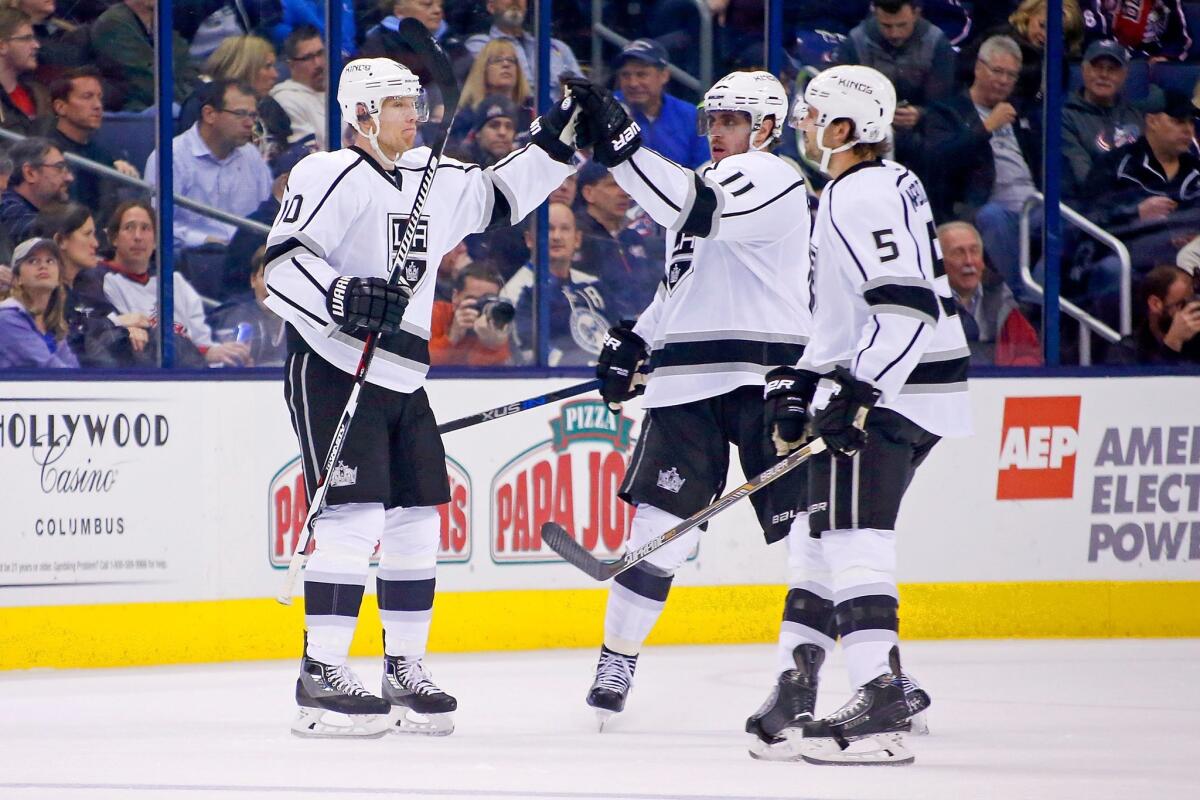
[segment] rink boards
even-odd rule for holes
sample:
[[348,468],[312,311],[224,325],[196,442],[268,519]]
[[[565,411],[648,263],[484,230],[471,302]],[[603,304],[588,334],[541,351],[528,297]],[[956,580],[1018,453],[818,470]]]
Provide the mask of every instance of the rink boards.
[[[279,384],[272,381],[134,382],[6,382],[0,412],[0,668],[119,665],[287,657],[298,652],[303,602],[285,608],[272,601],[305,513],[297,450]],[[903,634],[911,638],[1034,636],[1200,636],[1200,427],[1194,414],[1198,377],[978,379],[971,384],[976,436],[940,443],[918,475],[904,504],[899,527]],[[537,531],[547,519],[564,524],[596,555],[609,559],[619,552],[630,521],[629,509],[612,496],[633,455],[642,417],[635,403],[618,419],[593,398],[575,399],[446,435],[452,502],[443,509],[438,594],[430,649],[446,651],[592,646],[600,640],[604,591],[544,548]],[[776,634],[785,572],[783,544],[765,548],[747,503],[715,519],[680,574],[652,643],[766,642]],[[431,381],[428,392],[439,419],[446,420],[571,384],[562,380]],[[379,652],[378,619],[368,597],[354,652]],[[742,479],[735,465],[727,486]]]

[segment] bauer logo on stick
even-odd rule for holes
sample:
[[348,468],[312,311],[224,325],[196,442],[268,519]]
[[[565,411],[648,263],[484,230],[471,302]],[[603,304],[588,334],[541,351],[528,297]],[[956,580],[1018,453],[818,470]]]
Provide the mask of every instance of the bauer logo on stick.
[[1073,497],[1076,457],[1078,447],[1081,398],[1077,396],[1041,397],[1005,398],[998,472],[997,500],[1050,499],[1068,499]]

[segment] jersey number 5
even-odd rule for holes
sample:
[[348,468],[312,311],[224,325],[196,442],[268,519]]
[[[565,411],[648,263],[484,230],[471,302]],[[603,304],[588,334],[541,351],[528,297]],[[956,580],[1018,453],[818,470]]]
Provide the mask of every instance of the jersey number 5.
[[899,252],[894,240],[894,233],[892,229],[884,229],[872,232],[876,246],[880,254],[880,262],[885,263],[899,258]]

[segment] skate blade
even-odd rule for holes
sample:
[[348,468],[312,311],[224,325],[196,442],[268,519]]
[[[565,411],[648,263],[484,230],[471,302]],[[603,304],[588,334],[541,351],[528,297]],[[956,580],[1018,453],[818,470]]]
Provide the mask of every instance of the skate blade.
[[304,738],[380,738],[388,733],[389,723],[386,715],[348,715],[321,709],[301,707],[297,716],[291,726],[291,731],[294,735]]
[[595,711],[599,734],[603,732],[607,724],[616,713],[610,710],[596,708]]
[[404,706],[394,706],[387,718],[390,722],[390,730],[395,733],[405,735],[448,736],[454,731],[453,717],[451,713],[431,714],[420,714]]
[[803,761],[810,764],[826,766],[905,766],[914,763],[916,757],[904,744],[903,736],[898,733],[882,733],[848,739],[848,746],[843,750],[834,738],[803,738],[800,743]]
[[803,760],[803,753],[801,745],[803,738],[801,728],[788,728],[780,732],[780,741],[769,743],[765,742],[757,736],[752,736],[751,744],[748,750],[750,757],[757,760],[783,762],[795,762]]

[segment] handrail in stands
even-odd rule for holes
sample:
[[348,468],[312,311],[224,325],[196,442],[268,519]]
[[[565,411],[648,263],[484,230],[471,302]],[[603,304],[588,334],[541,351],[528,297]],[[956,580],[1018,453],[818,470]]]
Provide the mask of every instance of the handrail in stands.
[[[1118,343],[1124,335],[1129,335],[1132,329],[1131,300],[1132,265],[1127,247],[1119,240],[1064,203],[1060,203],[1061,212],[1065,219],[1107,245],[1116,253],[1121,265],[1119,313],[1119,332],[1066,299],[1060,299],[1061,309],[1081,324],[1080,347],[1080,364],[1086,366],[1091,364],[1091,334],[1095,333],[1110,343]],[[1030,215],[1044,200],[1043,194],[1035,192],[1024,203],[1019,220],[1019,264],[1021,277],[1024,285],[1041,297],[1045,296],[1043,287],[1035,281],[1031,271],[1030,236]]]
[[[265,235],[270,232],[270,227],[257,221],[244,218],[186,197],[182,195],[174,194],[175,204],[216,220]],[[154,186],[141,179],[132,177],[101,163],[70,153],[63,153],[66,160],[89,171],[143,190],[149,193],[153,192]],[[0,137],[11,141],[18,142],[28,138],[0,127]]]
[[[711,87],[713,80],[713,50],[712,17],[706,0],[692,0],[698,11],[700,26],[699,78],[684,71],[673,64],[668,65],[671,76],[680,83],[701,94]],[[632,41],[602,23],[602,13],[604,0],[592,0],[592,19],[591,64],[593,80],[602,81],[605,77],[607,72],[603,58],[602,40],[623,48]]]

